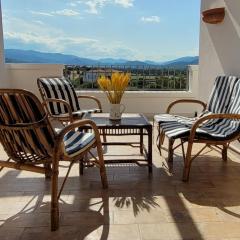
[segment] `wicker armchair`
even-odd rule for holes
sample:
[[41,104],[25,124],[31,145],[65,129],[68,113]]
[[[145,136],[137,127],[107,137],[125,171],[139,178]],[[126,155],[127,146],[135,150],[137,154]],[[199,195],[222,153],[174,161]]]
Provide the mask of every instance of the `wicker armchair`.
[[[53,231],[59,228],[59,199],[65,183],[73,164],[81,159],[83,155],[90,151],[93,147],[97,148],[98,157],[92,162],[100,168],[101,181],[104,188],[108,186],[102,150],[101,142],[98,130],[94,122],[87,120],[82,120],[76,121],[63,129],[60,133],[56,134],[51,125],[49,119],[40,102],[35,95],[25,90],[7,89],[0,89],[0,141],[9,157],[8,161],[0,160],[0,166],[5,167],[45,174],[46,177],[51,177],[52,186],[51,193],[51,228]],[[58,190],[58,183],[59,161],[68,161],[70,165],[60,190]],[[89,125],[93,129],[93,133],[85,133],[77,130],[80,126]]]
[[[42,77],[37,79],[38,86],[43,102],[43,104],[50,116],[54,119],[56,119],[62,122],[72,122],[83,118],[85,114],[90,113],[102,113],[102,107],[100,101],[96,98],[92,96],[83,95],[77,96],[73,86],[68,80],[63,77]],[[91,100],[96,103],[97,107],[93,109],[80,109],[79,99],[83,99],[83,98]]]
[[[156,115],[155,120],[158,124],[159,132],[158,145],[161,154],[162,145],[164,141],[165,136],[167,136],[169,140],[168,153],[168,161],[173,161],[173,154],[175,149],[181,146],[182,148],[185,166],[183,177],[183,181],[188,181],[192,161],[203,152],[204,149],[213,145],[218,147],[221,146],[222,156],[223,160],[227,160],[227,150],[230,142],[238,139],[240,135],[240,101],[239,103],[240,96],[239,92],[240,86],[240,79],[233,76],[221,76],[216,78],[214,86],[208,102],[208,104],[197,100],[179,100],[169,105],[167,112],[167,114]],[[172,107],[177,103],[190,102],[200,104],[203,108],[202,114],[194,118],[187,118],[182,116],[170,115],[169,113]],[[193,143],[205,143],[205,145],[195,156],[191,157]],[[184,146],[184,142],[188,142],[187,153],[185,157]],[[180,144],[173,146],[176,139],[180,139]]]

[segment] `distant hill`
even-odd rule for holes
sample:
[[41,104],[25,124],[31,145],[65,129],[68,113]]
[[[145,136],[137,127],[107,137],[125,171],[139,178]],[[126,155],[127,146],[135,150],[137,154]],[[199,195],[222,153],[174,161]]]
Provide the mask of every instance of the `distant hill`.
[[119,64],[123,64],[127,62],[129,60],[124,59],[120,59],[108,58],[104,58],[96,60],[100,63],[110,65]]
[[73,55],[69,55],[58,53],[45,53],[36,51],[28,50],[10,49],[6,49],[5,52],[6,62],[8,61],[12,62],[15,61],[25,63],[46,63],[65,64],[69,64],[90,65],[94,65],[98,62],[96,61],[91,59],[85,58],[81,58]]
[[195,65],[199,64],[199,57],[197,56],[193,57],[184,57],[180,58],[170,61],[160,64],[165,67],[178,68],[182,68],[187,66],[188,65]]
[[74,55],[70,55],[59,53],[48,53],[30,50],[9,49],[5,49],[5,59],[7,63],[45,63],[56,64],[79,65],[89,65],[87,66],[96,65],[115,65],[138,66],[159,66],[173,68],[183,68],[187,66],[187,65],[198,64],[199,59],[198,56],[190,57],[184,57],[170,61],[165,62],[143,61],[130,61],[126,59],[121,59],[105,58],[96,60],[88,58],[82,58]]

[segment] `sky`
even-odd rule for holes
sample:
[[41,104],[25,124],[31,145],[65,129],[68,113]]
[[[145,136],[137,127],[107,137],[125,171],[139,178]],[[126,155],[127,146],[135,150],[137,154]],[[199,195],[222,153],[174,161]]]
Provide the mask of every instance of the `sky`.
[[199,49],[200,0],[40,0],[26,0],[22,1],[16,0],[2,0],[3,27],[4,33],[4,43],[5,49],[11,48],[18,49],[33,50],[45,52],[55,52],[67,54],[72,54],[81,57],[97,59],[104,58],[111,58],[135,60],[143,60],[164,61],[186,56],[197,56]]

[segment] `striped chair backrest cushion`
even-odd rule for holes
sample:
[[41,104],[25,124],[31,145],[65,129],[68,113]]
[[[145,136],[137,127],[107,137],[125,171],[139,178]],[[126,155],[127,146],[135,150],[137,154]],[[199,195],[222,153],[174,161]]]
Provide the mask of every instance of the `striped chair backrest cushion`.
[[[49,123],[47,118],[45,118],[44,124],[36,128],[26,129],[21,129],[21,124],[28,123],[32,123],[41,121],[46,115],[39,100],[34,95],[29,92],[22,90],[6,90],[2,89],[4,90],[0,90],[0,136],[1,142],[5,150],[12,159],[19,162],[37,162],[37,160],[42,160],[48,158],[51,154],[53,150],[54,142],[54,133],[52,128]],[[13,128],[15,127],[19,129]],[[38,124],[34,125],[37,126]]]
[[238,79],[237,77],[233,76],[220,76],[216,78],[213,89],[208,102],[208,111],[214,113],[226,113],[226,111],[230,103],[234,87]]
[[[224,118],[226,119],[218,119],[210,120],[201,127],[201,131],[199,132],[208,133],[215,137],[228,138],[230,139],[236,136],[239,136],[240,132],[240,121],[237,119],[228,119]],[[230,82],[229,80],[230,86],[224,86],[226,87],[225,91],[229,91],[232,93],[228,93],[227,100],[228,102],[224,111],[224,113],[229,114],[240,114],[240,80],[236,77],[231,77],[231,78]]]
[[[41,87],[41,91],[44,95],[44,98],[49,98],[60,99],[64,100],[70,105],[73,112],[81,110],[80,109],[76,93],[72,84],[67,80],[63,77],[62,78],[58,77],[43,77],[38,79],[39,85],[40,89]],[[67,108],[63,104],[57,103],[50,103],[49,102],[48,107],[49,110],[52,115],[56,115],[68,113]]]
[[232,114],[240,114],[240,78],[239,78],[234,87],[234,89],[232,94],[231,101],[228,107],[227,112],[227,113]]

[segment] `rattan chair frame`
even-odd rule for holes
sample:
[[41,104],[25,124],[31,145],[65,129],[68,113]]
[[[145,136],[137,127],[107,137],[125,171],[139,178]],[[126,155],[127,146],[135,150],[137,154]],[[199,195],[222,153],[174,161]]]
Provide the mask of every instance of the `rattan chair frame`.
[[[64,127],[59,133],[55,133],[51,125],[47,114],[45,113],[43,118],[40,121],[28,123],[6,124],[0,124],[0,141],[9,157],[8,161],[0,160],[0,166],[1,168],[5,167],[20,170],[24,170],[43,174],[47,177],[51,177],[51,230],[54,231],[59,228],[59,199],[63,188],[73,163],[77,162],[82,159],[91,149],[96,147],[99,158],[92,162],[100,169],[101,182],[104,189],[108,187],[107,177],[104,163],[102,146],[99,132],[96,125],[93,121],[85,119],[86,120],[79,120]],[[11,143],[7,137],[7,132],[20,131],[26,138],[26,131],[33,130],[37,132],[40,127],[48,127],[51,131],[54,142],[54,146],[49,153],[39,159],[30,153],[19,153],[13,145],[15,140]],[[83,151],[79,154],[72,157],[65,154],[62,146],[64,136],[70,131],[87,125],[90,126],[95,135],[95,140]],[[42,105],[35,95],[25,90],[15,89],[1,89],[0,93],[6,94],[17,94],[32,97],[40,110],[44,112]],[[66,161],[70,162],[70,166],[59,192],[58,187],[59,161]],[[34,149],[35,153],[40,149]]]
[[[42,103],[44,107],[48,113],[51,118],[62,122],[64,123],[68,122],[72,122],[82,118],[76,117],[74,117],[71,107],[68,102],[62,99],[50,98],[47,97],[41,86],[41,78],[38,78],[37,81],[38,88],[42,99]],[[48,103],[51,102],[58,102],[61,104],[65,105],[67,108],[68,113],[67,114],[53,115],[50,111],[48,107]],[[100,100],[93,96],[85,95],[77,95],[77,98],[80,99],[88,99],[93,100],[96,104],[101,113],[102,111],[102,106]],[[57,77],[52,77],[55,78]],[[59,78],[58,76],[57,78]]]
[[[212,114],[203,117],[196,121],[192,127],[190,132],[190,136],[186,139],[183,139],[183,141],[187,141],[188,144],[186,156],[184,158],[184,166],[183,177],[183,181],[188,181],[189,179],[191,165],[194,159],[201,154],[203,150],[207,147],[210,147],[211,145],[216,146],[222,146],[222,159],[226,162],[228,157],[227,155],[227,151],[229,147],[229,144],[234,141],[239,139],[240,135],[240,133],[235,135],[231,139],[221,140],[200,139],[199,140],[196,136],[196,131],[197,129],[204,121],[212,119],[227,119],[240,120],[240,114]],[[198,153],[193,156],[192,157],[192,152],[193,144],[195,143],[205,143],[205,145]]]
[[[207,107],[207,104],[204,102],[200,100],[192,99],[181,99],[171,102],[167,108],[166,113],[166,114],[170,114],[172,108],[179,104],[183,104],[185,103],[190,104],[194,104],[201,105],[202,107],[202,111],[205,111]],[[171,162],[173,161],[173,154],[174,150],[181,146],[182,148],[183,154],[184,156],[184,152],[183,143],[181,140],[181,144],[180,144],[175,147],[173,147],[175,140],[173,139],[169,139],[168,144],[168,161]],[[162,154],[161,151],[163,143],[164,143],[165,135],[163,131],[162,130],[159,134],[158,139],[158,143],[157,145],[160,152],[160,156]],[[160,129],[159,130],[160,132]]]
[[[175,140],[173,139],[169,139],[168,148],[168,162],[173,162],[173,156],[174,150],[181,146],[184,162],[184,167],[182,180],[186,182],[189,181],[190,171],[193,160],[197,158],[203,151],[207,147],[212,148],[212,146],[215,146],[222,151],[222,159],[227,162],[228,156],[227,154],[230,143],[240,138],[240,133],[230,139],[222,140],[200,139],[196,138],[196,131],[199,126],[205,121],[212,119],[240,119],[240,114],[209,114],[209,115],[199,118],[193,125],[191,129],[189,137],[185,138],[180,138],[180,142],[177,146],[173,147]],[[181,99],[171,103],[168,107],[166,112],[168,115],[176,104],[187,103],[193,103],[198,104],[202,106],[204,111],[206,110],[207,104],[199,100],[189,99]],[[195,155],[192,155],[193,143],[201,143],[206,145],[200,149]],[[161,150],[165,137],[164,133],[161,131],[159,135],[158,143],[158,147],[161,155]],[[184,148],[184,143],[188,143],[186,155]]]

